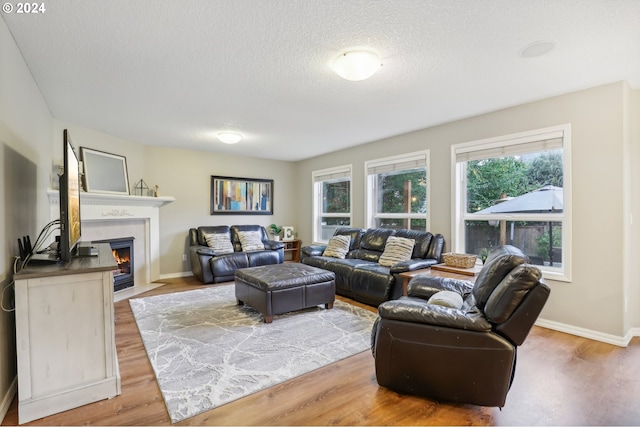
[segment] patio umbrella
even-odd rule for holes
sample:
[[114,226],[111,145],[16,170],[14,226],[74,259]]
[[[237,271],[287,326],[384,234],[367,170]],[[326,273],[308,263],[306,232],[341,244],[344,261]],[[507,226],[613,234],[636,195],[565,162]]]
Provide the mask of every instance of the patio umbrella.
[[[557,213],[563,211],[563,188],[551,185],[547,185],[538,189],[510,199],[479,211],[476,214],[514,213]],[[553,266],[553,258],[552,239],[553,235],[551,221],[549,221],[549,243],[550,241],[549,252],[550,262]]]

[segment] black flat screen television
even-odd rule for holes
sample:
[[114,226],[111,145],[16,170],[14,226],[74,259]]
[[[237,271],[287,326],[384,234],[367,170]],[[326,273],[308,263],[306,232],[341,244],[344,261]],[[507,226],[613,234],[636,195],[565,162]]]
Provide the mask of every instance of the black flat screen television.
[[59,179],[60,195],[60,241],[59,245],[60,259],[65,262],[69,261],[74,254],[78,243],[81,239],[81,226],[80,203],[81,184],[80,175],[79,163],[67,129],[63,131],[63,172]]

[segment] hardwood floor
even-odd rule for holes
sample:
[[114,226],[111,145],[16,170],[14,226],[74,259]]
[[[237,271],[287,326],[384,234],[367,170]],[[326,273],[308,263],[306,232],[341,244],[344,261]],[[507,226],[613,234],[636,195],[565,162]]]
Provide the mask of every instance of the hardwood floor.
[[[627,349],[538,327],[534,327],[529,337],[519,349],[515,379],[504,409],[436,402],[428,398],[398,394],[376,385],[373,356],[367,351],[268,389],[183,421],[177,425],[640,425],[640,338],[635,337]],[[116,338],[122,383],[122,395],[38,420],[25,425],[167,425],[171,423],[127,301],[115,302]],[[194,278],[168,279],[168,284],[136,297],[191,290],[200,286]],[[17,425],[17,401],[15,400],[1,425]],[[376,309],[339,297],[345,300],[374,311]]]

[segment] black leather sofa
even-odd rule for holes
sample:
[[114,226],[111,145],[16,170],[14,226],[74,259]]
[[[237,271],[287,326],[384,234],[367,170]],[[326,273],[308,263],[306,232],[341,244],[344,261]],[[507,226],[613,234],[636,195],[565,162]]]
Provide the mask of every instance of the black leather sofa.
[[457,279],[419,275],[410,280],[406,297],[383,303],[378,308],[379,317],[372,330],[372,349],[375,360],[376,377],[379,384],[398,392],[428,396],[439,400],[486,406],[504,406],[507,394],[515,375],[517,347],[523,343],[551,293],[538,268],[527,263],[527,257],[517,248],[503,245],[490,254],[474,283]]
[[[303,247],[301,251],[301,262],[310,265],[334,272],[336,276],[336,293],[369,305],[376,306],[385,301],[399,298],[402,294],[402,279],[400,273],[429,267],[440,262],[444,245],[444,237],[439,234],[434,235],[428,232],[400,229],[401,230],[374,228],[365,230],[358,228],[340,228],[335,231],[334,236],[341,235],[350,236],[350,244],[348,253],[344,259],[323,256],[326,245],[315,245]],[[397,263],[389,268],[378,264],[378,260],[384,251],[387,240],[390,236],[403,237],[416,240],[410,260]]]
[[[234,280],[235,272],[238,268],[243,268],[283,263],[284,259],[284,243],[270,240],[264,227],[257,225],[235,225],[231,226],[202,226],[190,229],[189,234],[190,245],[189,249],[191,268],[195,277],[205,284],[222,282]],[[234,252],[222,254],[217,253],[213,248],[207,245],[207,235],[228,235]],[[240,240],[240,232],[251,231],[259,233],[261,242],[264,246],[264,250],[244,251]]]

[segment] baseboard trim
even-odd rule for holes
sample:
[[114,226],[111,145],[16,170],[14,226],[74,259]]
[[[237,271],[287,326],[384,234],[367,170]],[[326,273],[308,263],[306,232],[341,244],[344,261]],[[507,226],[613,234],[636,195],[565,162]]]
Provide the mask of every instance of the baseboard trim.
[[558,322],[543,319],[539,319],[535,324],[538,326],[590,339],[622,347],[627,347],[631,339],[635,336],[640,336],[640,328],[633,328],[629,330],[625,336],[618,336],[575,326],[565,324]]
[[13,380],[11,384],[0,403],[0,423],[2,423],[17,393],[17,374]]
[[163,274],[161,275],[159,280],[163,280],[167,279],[176,278],[189,277],[193,276],[193,272],[180,272],[178,273]]

